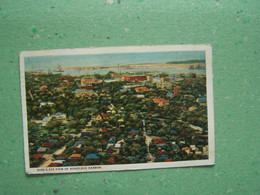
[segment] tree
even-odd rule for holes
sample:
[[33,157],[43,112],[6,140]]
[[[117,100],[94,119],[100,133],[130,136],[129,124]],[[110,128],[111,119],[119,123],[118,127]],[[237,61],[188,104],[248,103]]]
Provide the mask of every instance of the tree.
[[104,79],[112,79],[112,77],[110,73],[107,73],[104,77]]
[[98,74],[94,74],[94,77],[97,79],[102,79],[103,78],[102,75]]
[[28,130],[31,132],[37,132],[39,130],[39,126],[37,124],[30,121],[28,123]]
[[46,126],[47,129],[50,130],[54,129],[55,128],[59,128],[62,123],[62,122],[58,120],[54,120],[49,122],[48,122]]

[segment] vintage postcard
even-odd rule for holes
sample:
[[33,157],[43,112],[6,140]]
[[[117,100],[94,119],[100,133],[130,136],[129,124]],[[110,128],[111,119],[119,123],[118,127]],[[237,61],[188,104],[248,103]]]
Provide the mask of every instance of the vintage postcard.
[[25,51],[20,53],[20,67],[23,120],[25,161],[26,173],[31,174],[112,171],[180,167],[213,165],[215,160],[213,99],[212,66],[212,51],[210,45],[163,45],[161,46],[140,46],[50,50],[34,51]]

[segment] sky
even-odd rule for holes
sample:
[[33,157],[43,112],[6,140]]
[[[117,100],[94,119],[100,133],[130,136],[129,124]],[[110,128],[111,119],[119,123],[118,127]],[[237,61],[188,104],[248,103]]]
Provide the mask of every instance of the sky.
[[43,70],[54,69],[59,66],[64,67],[76,67],[99,66],[106,66],[125,65],[129,64],[152,63],[163,63],[171,61],[181,61],[194,59],[198,59],[205,60],[205,51],[175,51],[173,52],[161,52],[139,53],[131,53],[109,54],[82,55],[52,56],[26,57],[25,58],[25,71],[39,71]]

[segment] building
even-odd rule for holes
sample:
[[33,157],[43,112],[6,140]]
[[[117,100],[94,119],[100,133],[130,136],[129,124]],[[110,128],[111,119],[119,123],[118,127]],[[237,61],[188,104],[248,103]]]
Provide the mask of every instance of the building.
[[46,105],[54,105],[54,103],[52,102],[41,102],[39,107],[42,107]]
[[47,86],[43,86],[39,89],[42,90],[47,90]]
[[129,89],[141,86],[142,85],[137,84],[139,85],[124,85],[123,88],[125,89]]
[[193,106],[189,108],[189,111],[192,112],[198,109],[197,107]]
[[136,95],[136,97],[141,99],[145,97],[144,95]]
[[130,130],[129,133],[131,135],[138,135],[139,134],[139,130]]
[[42,126],[46,126],[48,122],[50,122],[52,119],[52,117],[44,117],[42,121]]
[[116,143],[114,147],[116,149],[120,149],[121,148],[121,144],[120,143]]
[[82,78],[81,81],[81,85],[82,87],[85,86],[91,85],[96,83],[100,83],[103,81],[101,79],[87,78]]
[[115,144],[116,142],[116,138],[115,137],[111,137],[108,141],[108,144]]
[[48,149],[44,147],[40,147],[37,149],[37,153],[45,153],[47,150]]
[[197,147],[194,145],[190,145],[191,150],[193,151],[197,150]]
[[175,81],[177,82],[184,81],[184,79],[182,78],[176,78]]
[[43,147],[47,147],[51,148],[52,147],[54,143],[46,142],[41,145]]
[[84,90],[82,87],[81,89],[77,89],[72,92],[75,93],[75,97],[89,97],[94,95],[93,91],[87,91],[84,87]]
[[100,161],[101,154],[97,153],[91,153],[93,154],[88,154],[85,158],[88,164],[98,164]]
[[67,114],[63,113],[57,112],[59,113],[56,113],[51,116],[53,118],[51,119],[62,120],[66,120],[66,115]]
[[33,154],[31,158],[34,159],[39,159],[43,157],[43,154]]
[[113,156],[111,157],[110,157],[108,161],[110,164],[114,164],[115,162],[115,157]]
[[201,106],[206,106],[207,105],[207,101],[206,97],[202,97],[204,98],[197,98],[196,103],[197,101],[200,105]]
[[51,143],[56,143],[60,140],[56,139],[49,139],[48,142]]
[[124,76],[124,80],[127,81],[146,81],[147,79],[147,77],[145,76]]
[[205,98],[197,98],[196,102],[201,103],[206,103],[207,101],[208,100],[204,97]]
[[157,106],[162,106],[169,105],[169,100],[167,100],[163,98],[154,98],[153,101],[159,105]]
[[110,74],[112,78],[117,79],[121,79],[123,75],[120,73],[115,72],[111,71],[107,73]]
[[159,78],[165,78],[170,76],[167,74],[159,74]]
[[147,76],[146,75],[147,81],[152,82],[153,81],[153,77],[151,76]]
[[166,95],[167,96],[171,98],[175,96],[174,95],[172,92],[168,91]]
[[157,160],[160,161],[165,161],[169,159],[169,156],[167,155],[159,155],[158,157],[157,155]]
[[72,86],[76,83],[74,82],[69,82],[68,80],[64,80],[60,85],[61,87],[65,87]]
[[159,151],[155,154],[160,155],[168,155],[170,153],[164,150],[160,150],[162,151]]
[[162,77],[160,78],[161,82],[171,82],[171,79],[168,77]]
[[144,92],[150,90],[146,87],[137,87],[139,88],[135,88],[135,91],[139,93],[142,92]]
[[106,119],[110,116],[109,115],[105,113],[100,113],[102,114],[98,114],[95,119],[96,119],[97,121]]
[[50,163],[52,164],[48,165],[48,167],[58,167],[63,165],[59,163]]
[[160,138],[153,138],[152,141],[157,145],[165,146],[164,145],[166,144],[165,141],[164,141]]
[[172,83],[170,82],[160,82],[158,83],[157,81],[156,86],[158,88],[164,88],[168,89],[172,88]]
[[188,155],[191,151],[191,149],[189,147],[186,147],[182,148],[182,151],[185,151]]
[[178,94],[178,88],[180,87],[176,86],[174,88],[174,96],[177,96]]
[[93,90],[93,86],[92,85],[88,85],[84,86],[80,85],[78,87],[82,89],[91,90]]
[[107,99],[103,99],[102,101],[101,99],[101,106],[108,105],[110,105],[110,103]]
[[123,123],[124,121],[124,119],[122,118],[118,120],[118,123]]
[[83,161],[82,155],[80,154],[76,154],[78,153],[74,154],[72,154],[69,158],[71,163],[72,162],[79,163]]
[[56,160],[66,160],[68,156],[68,155],[64,153],[60,153],[62,154],[57,155]]

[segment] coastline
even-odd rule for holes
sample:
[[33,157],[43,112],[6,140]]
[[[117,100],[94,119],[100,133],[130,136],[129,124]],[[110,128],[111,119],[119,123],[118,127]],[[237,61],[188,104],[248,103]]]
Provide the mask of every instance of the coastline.
[[[112,70],[125,69],[150,68],[159,68],[166,69],[164,68],[175,69],[190,69],[191,66],[198,66],[198,63],[186,64],[180,64],[174,65],[176,64],[155,63],[157,64],[135,64],[116,66],[98,66],[80,67],[76,67],[62,68],[62,70],[75,71],[82,71],[101,70]],[[199,64],[202,65],[202,69],[205,69],[205,64]],[[197,69],[199,68],[195,68],[193,69]]]

